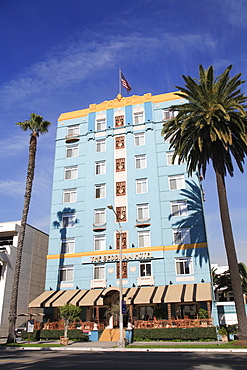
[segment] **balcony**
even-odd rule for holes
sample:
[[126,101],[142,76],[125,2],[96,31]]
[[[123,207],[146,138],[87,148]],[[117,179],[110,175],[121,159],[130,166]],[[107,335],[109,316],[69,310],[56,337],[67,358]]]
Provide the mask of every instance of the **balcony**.
[[91,280],[91,285],[90,289],[99,288],[106,288],[107,286],[107,284],[106,279],[93,279],[95,280]]
[[80,137],[79,135],[75,134],[70,134],[72,135],[67,135],[65,138],[65,142],[68,143],[73,143],[79,141]]
[[137,285],[140,286],[154,286],[154,276],[144,276],[140,277],[137,277]]
[[102,224],[98,223],[94,223],[93,226],[93,230],[94,232],[98,232],[105,231],[106,229],[106,223],[100,223]]

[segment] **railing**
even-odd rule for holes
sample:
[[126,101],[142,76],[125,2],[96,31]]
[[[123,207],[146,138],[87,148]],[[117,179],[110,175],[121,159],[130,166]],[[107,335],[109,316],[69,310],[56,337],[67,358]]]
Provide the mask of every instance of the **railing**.
[[154,277],[152,276],[144,276],[140,277],[137,277],[137,285],[139,286],[143,286],[147,285],[152,286],[154,285]]
[[91,280],[91,289],[98,288],[106,288],[106,279],[93,279],[95,280]]
[[[41,329],[50,330],[64,330],[64,324],[63,320],[61,320],[54,322],[50,322],[49,319],[46,323],[36,322],[35,320],[34,325],[34,330],[43,330]],[[94,324],[96,323],[89,321],[83,321],[79,320],[81,321],[76,321],[72,323],[70,323],[68,328],[69,330],[73,329],[84,330],[93,330]],[[99,330],[103,330],[104,328],[104,324],[102,323],[97,323],[97,326]]]
[[171,319],[172,320],[147,320],[149,321],[142,320],[138,320],[134,321],[134,327],[137,328],[142,328],[146,329],[151,328],[165,328],[180,327],[184,328],[195,327],[205,327],[212,326],[212,319],[179,319],[175,320]]

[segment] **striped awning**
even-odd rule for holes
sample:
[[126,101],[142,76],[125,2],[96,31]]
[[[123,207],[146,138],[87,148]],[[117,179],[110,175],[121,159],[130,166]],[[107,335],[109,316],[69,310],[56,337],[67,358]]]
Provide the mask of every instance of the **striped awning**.
[[[211,283],[200,283],[198,284],[178,284],[153,287],[143,287],[123,288],[123,297],[127,305],[134,304],[138,305],[145,304],[172,303],[190,302],[211,301],[212,299]],[[38,297],[31,302],[30,301],[29,307],[38,307],[42,308],[47,307],[57,307],[62,306],[67,303],[70,303],[79,306],[100,306],[104,304],[104,298],[107,293],[119,291],[119,287],[112,287],[105,289],[79,290],[49,291],[45,291]]]

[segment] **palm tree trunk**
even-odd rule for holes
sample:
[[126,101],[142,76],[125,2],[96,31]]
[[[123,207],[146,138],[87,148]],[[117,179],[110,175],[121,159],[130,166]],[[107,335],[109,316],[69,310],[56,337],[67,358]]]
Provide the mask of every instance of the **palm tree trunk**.
[[37,146],[37,139],[35,134],[32,134],[31,136],[29,148],[29,154],[28,169],[27,174],[25,195],[24,200],[24,204],[19,235],[17,248],[17,252],[15,268],[13,285],[12,292],[9,315],[9,331],[7,341],[7,343],[15,343],[15,327],[17,316],[18,289],[19,285],[19,281],[21,265],[22,253],[24,241],[26,225],[30,202],[33,182],[34,177],[35,161]]
[[221,220],[226,251],[230,274],[232,285],[233,295],[235,303],[238,322],[239,334],[239,340],[247,340],[247,321],[242,289],[237,258],[233,235],[230,217],[228,205],[224,175],[222,174],[215,168],[217,187],[219,203]]

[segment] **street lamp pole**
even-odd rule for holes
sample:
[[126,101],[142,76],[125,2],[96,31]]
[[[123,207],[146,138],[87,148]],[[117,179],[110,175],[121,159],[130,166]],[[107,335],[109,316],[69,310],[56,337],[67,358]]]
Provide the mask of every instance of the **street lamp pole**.
[[112,210],[114,213],[116,217],[119,227],[119,232],[120,238],[119,243],[120,241],[119,250],[119,331],[120,333],[118,345],[119,348],[124,348],[125,346],[124,336],[123,323],[123,312],[122,307],[123,297],[123,293],[122,274],[122,227],[118,217],[112,205],[107,205],[108,209]]

